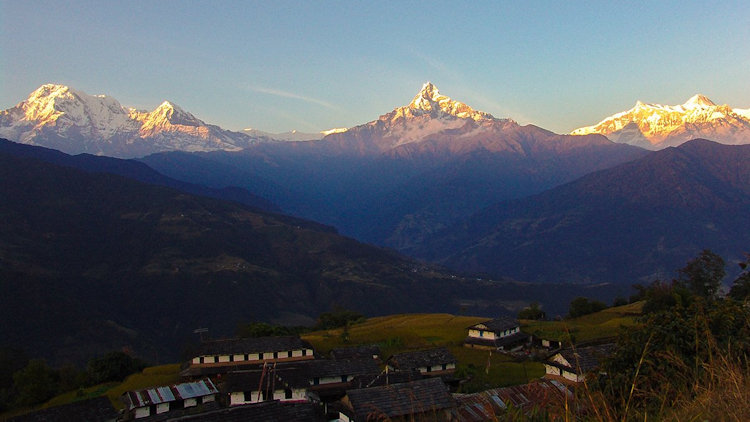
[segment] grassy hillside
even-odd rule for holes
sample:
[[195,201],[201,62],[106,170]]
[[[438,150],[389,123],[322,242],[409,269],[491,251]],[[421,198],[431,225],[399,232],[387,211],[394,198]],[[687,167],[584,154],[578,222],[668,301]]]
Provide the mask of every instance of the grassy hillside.
[[532,379],[540,377],[544,374],[543,366],[537,362],[517,362],[508,356],[483,350],[470,349],[463,347],[463,341],[467,334],[467,327],[488,319],[484,317],[456,316],[448,314],[403,314],[368,319],[366,322],[352,326],[347,329],[326,330],[307,334],[302,337],[311,343],[322,355],[334,348],[376,343],[380,347],[383,360],[398,352],[444,346],[451,351],[458,361],[457,373],[462,376],[468,376],[472,379],[461,387],[464,392],[478,391],[489,388],[524,383]]
[[567,342],[571,342],[571,338],[576,344],[606,338],[612,338],[616,336],[621,326],[631,326],[636,324],[635,317],[642,313],[643,301],[622,306],[609,308],[599,312],[575,318],[558,321],[522,321],[522,331],[542,338]]

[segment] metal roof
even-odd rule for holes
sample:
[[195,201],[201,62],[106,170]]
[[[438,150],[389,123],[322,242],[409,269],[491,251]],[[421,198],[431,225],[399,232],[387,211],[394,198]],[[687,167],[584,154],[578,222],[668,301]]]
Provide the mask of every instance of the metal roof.
[[124,393],[124,400],[129,409],[131,409],[180,400],[206,396],[218,393],[218,390],[210,379],[207,378],[199,381],[179,384],[168,386],[161,386],[143,390],[131,391]]

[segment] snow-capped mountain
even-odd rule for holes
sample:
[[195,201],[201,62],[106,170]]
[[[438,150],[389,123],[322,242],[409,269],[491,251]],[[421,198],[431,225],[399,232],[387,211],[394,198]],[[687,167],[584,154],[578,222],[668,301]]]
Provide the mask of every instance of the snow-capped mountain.
[[273,133],[267,132],[253,128],[245,128],[242,132],[252,137],[265,138],[277,141],[299,142],[300,141],[310,141],[322,139],[323,137],[332,133],[338,133],[345,132],[348,128],[336,128],[316,133],[308,133],[295,130],[279,133]]
[[188,151],[239,150],[259,141],[264,141],[268,139],[225,130],[217,126],[207,124],[167,100],[151,112],[125,108],[116,99],[103,95],[90,95],[63,85],[46,84],[31,93],[26,100],[7,110],[0,112],[0,136],[17,142],[48,147],[72,154],[87,153],[125,158],[142,156],[157,152],[177,150]]
[[678,145],[695,138],[704,138],[727,144],[750,144],[750,109],[734,109],[726,105],[717,105],[705,96],[698,93],[681,105],[646,104],[639,101],[629,110],[608,117],[594,126],[584,127],[575,130],[570,134],[581,135],[596,133],[605,135],[614,142],[625,143],[655,150]]
[[427,82],[408,105],[399,107],[371,122],[351,128],[344,132],[327,135],[321,142],[333,151],[354,151],[358,154],[372,154],[411,155],[429,152],[436,153],[461,154],[479,150],[491,152],[505,152],[524,155],[543,150],[552,151],[568,150],[593,144],[610,143],[606,138],[597,136],[578,138],[567,135],[558,135],[533,125],[522,126],[509,118],[497,118],[486,112],[478,111],[463,103],[441,94],[434,84]]

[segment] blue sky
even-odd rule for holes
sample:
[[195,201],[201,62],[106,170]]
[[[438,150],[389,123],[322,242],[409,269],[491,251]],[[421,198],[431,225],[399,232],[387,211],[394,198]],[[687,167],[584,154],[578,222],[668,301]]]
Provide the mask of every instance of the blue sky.
[[563,133],[632,107],[636,100],[679,105],[697,92],[734,107],[750,108],[750,2],[629,1],[459,2],[259,1],[255,2],[203,1],[0,1],[0,109],[14,106],[42,83],[64,83],[87,93],[112,95],[124,105],[150,110],[169,99],[204,120],[234,130],[250,127],[275,132],[295,129],[306,132],[359,125],[410,101],[425,81],[432,81],[442,93],[482,111]]

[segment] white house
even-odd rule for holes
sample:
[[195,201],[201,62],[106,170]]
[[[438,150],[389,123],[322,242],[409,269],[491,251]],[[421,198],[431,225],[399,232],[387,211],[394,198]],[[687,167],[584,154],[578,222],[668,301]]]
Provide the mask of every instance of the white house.
[[230,406],[242,405],[266,401],[295,402],[308,402],[308,390],[310,383],[306,372],[303,368],[293,367],[278,369],[268,365],[264,369],[242,371],[229,373],[224,377],[225,381],[222,385],[222,391],[228,395]]
[[456,368],[456,359],[446,347],[437,348],[417,351],[411,351],[393,355],[387,360],[387,364],[390,369],[400,371],[418,371],[424,376],[436,376],[453,374]]
[[314,359],[314,352],[312,346],[298,337],[292,336],[281,336],[277,337],[239,338],[206,342],[201,344],[197,353],[191,360],[191,366],[202,366],[231,365],[239,363],[260,364],[267,362],[279,362]]
[[520,325],[517,320],[507,317],[501,317],[496,319],[490,320],[468,327],[468,335],[464,342],[465,347],[498,350],[517,350],[522,348],[530,342],[531,337],[520,330]]
[[549,378],[560,378],[577,383],[583,381],[587,375],[597,370],[600,364],[602,359],[611,354],[614,349],[614,344],[604,344],[602,345],[562,349],[551,357],[544,363],[545,369],[545,376]]
[[215,401],[218,390],[209,378],[198,381],[127,392],[121,396],[121,401],[126,405],[126,419],[136,419],[197,406],[201,404],[211,403]]

